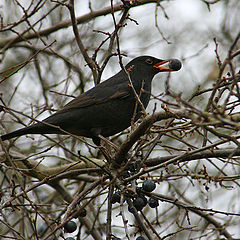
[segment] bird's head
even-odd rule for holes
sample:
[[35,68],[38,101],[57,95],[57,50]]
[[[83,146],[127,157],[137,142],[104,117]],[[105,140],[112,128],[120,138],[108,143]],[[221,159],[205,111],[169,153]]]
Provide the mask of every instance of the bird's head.
[[156,74],[160,72],[166,72],[177,71],[181,69],[181,63],[179,60],[175,59],[169,59],[165,60],[154,58],[156,57],[148,56],[141,56],[134,59],[128,63],[125,67],[125,69],[131,74],[129,75],[135,74],[133,75],[137,74],[139,76],[149,76],[153,77]]

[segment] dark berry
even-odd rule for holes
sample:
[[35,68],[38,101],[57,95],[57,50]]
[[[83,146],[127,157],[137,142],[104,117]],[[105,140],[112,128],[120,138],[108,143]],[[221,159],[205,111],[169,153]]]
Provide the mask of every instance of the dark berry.
[[119,202],[117,203],[120,203],[121,195],[121,191],[119,191],[115,192],[112,196],[111,201],[112,204]]
[[136,191],[137,195],[140,195],[142,192],[142,188],[140,187],[136,187]]
[[71,221],[67,222],[64,226],[64,228],[66,232],[70,233],[74,232],[77,228],[77,224],[73,221]]
[[143,190],[147,192],[152,192],[156,187],[156,185],[154,181],[152,180],[145,180],[142,185]]
[[151,208],[155,208],[159,206],[159,203],[157,199],[155,198],[150,198],[148,202],[148,203]]
[[134,163],[131,163],[129,166],[129,170],[132,174],[133,173],[136,171],[136,167]]
[[142,236],[139,236],[135,239],[138,240],[145,240],[147,239]]
[[138,196],[143,199],[144,203],[144,207],[147,205],[148,201],[146,197],[142,194]]
[[146,206],[144,199],[140,197],[137,197],[137,198],[133,200],[133,204],[137,211],[139,211],[143,209],[144,207],[145,206]]
[[81,210],[76,217],[85,217],[87,214],[87,212],[85,208],[82,208]]
[[121,175],[123,179],[124,178],[127,178],[131,176],[129,172],[127,171],[123,171]]
[[175,71],[176,71],[180,70],[182,66],[181,62],[177,59],[172,59],[169,63],[169,68]]
[[131,213],[133,213],[133,208],[130,208],[128,205],[128,211]]

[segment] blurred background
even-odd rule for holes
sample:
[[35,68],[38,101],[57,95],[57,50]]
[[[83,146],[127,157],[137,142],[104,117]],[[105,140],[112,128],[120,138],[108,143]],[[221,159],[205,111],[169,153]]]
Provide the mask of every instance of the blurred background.
[[[137,56],[148,55],[163,59],[174,58],[181,60],[183,66],[180,72],[159,74],[153,79],[152,100],[146,112],[161,111],[161,103],[182,104],[172,97],[166,94],[166,82],[168,78],[171,91],[200,111],[204,111],[211,95],[211,89],[222,76],[228,77],[238,73],[240,69],[239,53],[231,60],[231,64],[221,69],[221,65],[231,53],[239,49],[240,0],[199,0],[125,1],[134,6],[129,9],[127,18],[121,22],[123,2],[110,1],[86,0],[84,1],[75,1],[75,14],[78,19],[78,28],[81,39],[87,53],[101,67],[101,82],[122,70],[119,63],[118,49],[120,50],[124,65]],[[8,107],[0,113],[0,131],[1,135],[32,123],[34,118],[41,120],[62,107],[72,99],[95,85],[92,72],[77,45],[73,31],[67,1],[23,1],[0,1],[0,83],[1,105]],[[149,173],[157,180],[161,174],[166,174],[165,181],[159,180],[158,193],[174,196],[180,200],[204,208],[228,212],[234,212],[237,216],[216,215],[216,219],[227,228],[230,234],[236,239],[240,237],[239,222],[239,159],[234,157],[234,163],[227,159],[216,159],[212,162],[207,159],[187,163],[181,166],[169,165],[169,171],[164,169]],[[79,151],[88,157],[102,159],[103,157],[90,140],[86,139],[82,141],[64,136],[53,136],[49,139],[43,136],[29,136],[13,140],[2,152],[2,159],[6,158],[9,147],[14,157],[18,159],[26,158],[38,162],[46,167],[54,167],[75,162],[77,158],[70,153]],[[180,210],[168,203],[163,203],[158,211],[146,210],[159,234],[167,239],[224,239],[214,226],[193,214],[188,215],[187,210]],[[14,219],[15,213],[2,208],[2,220],[13,226],[14,232],[8,225],[1,223],[0,234],[5,240],[7,235],[14,236],[18,239],[38,239],[36,229],[43,224],[49,226],[53,219],[61,219],[64,214],[63,207],[67,207],[65,202],[56,198],[58,190],[43,184],[28,196],[37,205],[43,203],[48,207],[36,213],[36,222],[30,220],[30,213],[26,214],[33,225],[28,233],[19,226],[20,218]],[[207,140],[201,134],[193,132],[190,128],[184,141],[171,134],[166,134],[150,154],[150,158],[178,154],[203,147]],[[1,169],[2,204],[12,196],[8,189],[14,189],[10,182],[26,187],[39,181],[34,174],[32,180],[19,170],[14,170],[2,161]],[[87,207],[95,211],[91,217],[104,238],[105,233],[102,229],[106,220],[107,205],[102,203],[106,203],[107,189],[106,189]],[[207,167],[209,176],[236,176],[223,184],[200,178],[191,179],[191,174],[197,174],[202,171],[203,166]],[[113,235],[125,239],[124,223],[118,221],[119,207],[113,209]],[[85,224],[78,233],[70,234],[51,235],[52,239],[63,239],[67,236],[72,236],[76,239],[92,239]],[[69,194],[74,195],[80,184],[78,179],[71,179],[69,177],[62,182]],[[129,220],[129,234],[134,240],[138,230],[133,226],[135,222],[131,214],[126,213]],[[118,136],[110,139],[119,146],[125,138],[129,130]],[[109,40],[116,28],[114,21],[122,24],[117,32],[118,45],[115,37]],[[222,133],[237,137],[238,130],[224,129]],[[208,135],[208,145],[218,141],[220,137]],[[233,147],[238,148],[230,139],[221,149]],[[219,104],[226,103],[225,93],[219,97]],[[233,112],[239,112],[238,104],[234,103]],[[230,97],[229,105],[240,99]],[[18,238],[16,232],[21,232],[22,238]],[[51,215],[47,217],[46,209]],[[17,189],[14,195],[21,190]],[[198,94],[201,90],[205,93]]]

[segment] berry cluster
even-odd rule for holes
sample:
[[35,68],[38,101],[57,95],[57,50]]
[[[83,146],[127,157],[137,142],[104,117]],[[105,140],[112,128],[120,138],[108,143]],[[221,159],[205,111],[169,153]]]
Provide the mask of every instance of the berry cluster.
[[[71,221],[73,220],[66,222],[63,227],[64,227],[64,231],[68,233],[72,233],[72,232],[76,231],[77,227],[77,224],[73,221]],[[83,208],[79,211],[78,211],[74,218],[83,217],[85,217],[87,214],[87,212],[85,208]],[[70,237],[69,238],[68,240],[74,239]]]
[[[134,207],[137,211],[141,211],[147,204],[152,208],[155,208],[159,206],[158,200],[156,198],[152,197],[147,198],[144,193],[145,192],[149,193],[155,190],[156,186],[155,182],[152,180],[147,179],[143,182],[141,187],[136,189],[136,196],[132,197],[132,202]],[[72,233],[77,230],[77,225],[74,221],[70,220],[63,225],[64,231],[67,233]],[[119,190],[112,195],[111,202],[112,204],[119,203],[120,203],[121,199],[121,194],[123,193]],[[87,216],[87,212],[85,208],[82,208],[75,214],[74,218],[83,217]],[[138,236],[135,240],[146,240],[146,238],[142,236]],[[65,239],[68,240],[75,240],[73,239],[75,238],[69,237]],[[128,208],[129,212],[132,212],[132,209]],[[123,196],[123,201],[125,201],[125,196]],[[39,232],[41,232],[40,230],[39,228]]]
[[[153,191],[156,187],[156,185],[154,181],[152,180],[145,180],[143,183],[141,188],[137,190],[137,196],[133,198],[133,206],[137,209],[135,210],[140,211],[148,204],[151,208],[155,208],[159,206],[158,200],[156,198],[150,197],[148,200],[146,197],[141,191],[142,190],[149,193]],[[113,195],[111,199],[111,203],[113,204],[116,203],[120,203],[121,195],[121,191],[116,191]],[[130,208],[127,209],[131,212],[132,212]]]

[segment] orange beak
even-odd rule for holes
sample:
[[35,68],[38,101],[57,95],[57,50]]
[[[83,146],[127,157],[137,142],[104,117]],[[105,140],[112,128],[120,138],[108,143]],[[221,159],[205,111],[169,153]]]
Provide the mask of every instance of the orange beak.
[[169,60],[164,60],[158,63],[153,66],[154,67],[158,69],[162,72],[164,72],[177,71],[181,69],[181,62],[179,60],[175,59],[171,59]]

